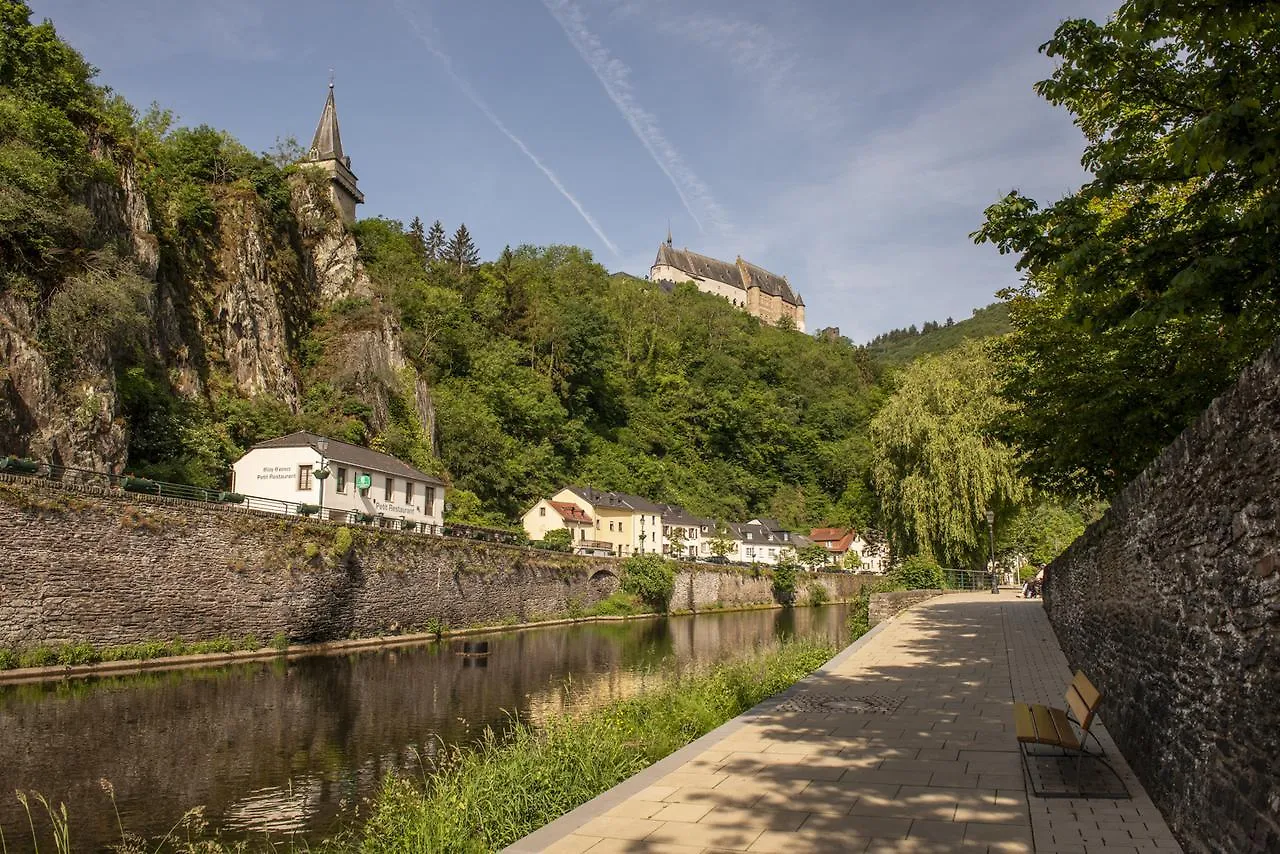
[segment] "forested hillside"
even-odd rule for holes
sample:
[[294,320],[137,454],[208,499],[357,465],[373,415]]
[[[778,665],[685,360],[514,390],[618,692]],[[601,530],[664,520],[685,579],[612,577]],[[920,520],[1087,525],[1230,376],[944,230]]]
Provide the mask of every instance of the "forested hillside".
[[878,364],[890,366],[901,366],[923,355],[943,352],[958,346],[965,340],[977,340],[1004,335],[1012,331],[1008,303],[998,302],[974,310],[971,317],[957,322],[948,317],[944,322],[928,321],[918,328],[914,325],[877,335],[865,347]]
[[509,522],[533,499],[570,481],[633,491],[728,519],[766,512],[791,524],[869,522],[874,514],[865,429],[877,401],[872,364],[855,348],[766,327],[724,302],[686,287],[668,295],[638,279],[610,275],[582,249],[521,247],[481,264],[463,226],[446,242],[444,228],[369,219],[347,232],[326,203],[322,178],[295,164],[287,147],[272,157],[256,155],[214,128],[180,128],[161,110],[141,115],[94,81],[92,68],[47,25],[31,25],[25,4],[0,0],[0,257],[1,451],[87,468],[107,468],[212,486],[222,483],[229,463],[252,443],[299,426],[386,450],[452,481],[451,514],[476,521]]
[[580,482],[683,503],[695,512],[732,519],[767,512],[797,527],[827,521],[868,523],[873,515],[866,427],[878,398],[871,363],[859,349],[765,326],[722,300],[685,285],[668,294],[644,280],[610,275],[583,250],[563,247],[508,249],[495,261],[459,271],[450,263],[437,260],[395,222],[375,219],[359,223],[357,234],[369,272],[395,310],[432,389],[438,411],[441,458],[457,486],[478,496],[485,508],[509,516],[566,482]]

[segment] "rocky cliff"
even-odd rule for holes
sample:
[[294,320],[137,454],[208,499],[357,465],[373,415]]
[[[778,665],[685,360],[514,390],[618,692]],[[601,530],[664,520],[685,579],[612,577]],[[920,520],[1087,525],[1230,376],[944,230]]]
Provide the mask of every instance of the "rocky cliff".
[[[186,408],[183,422],[159,425],[182,442],[181,429],[202,412],[221,411],[237,402],[259,403],[282,411],[283,422],[332,429],[323,412],[307,414],[305,401],[308,391],[323,383],[326,393],[360,398],[356,439],[375,440],[402,411],[422,446],[431,450],[434,416],[429,389],[404,354],[399,328],[361,262],[356,240],[334,212],[323,178],[299,170],[287,176],[288,204],[281,209],[243,181],[209,184],[215,225],[197,240],[165,224],[168,213],[146,191],[137,165],[104,143],[90,149],[103,177],[84,186],[77,201],[92,221],[91,245],[115,254],[113,273],[139,284],[141,323],[131,328],[126,354],[80,346],[69,329],[75,357],[61,358],[51,341],[48,305],[12,290],[0,290],[0,453],[31,456],[62,465],[119,472],[140,464],[142,423],[157,416],[155,399],[124,400],[119,384],[122,371],[133,369]],[[357,323],[337,309],[356,303],[362,306]],[[224,457],[238,453],[234,438],[221,450]]]

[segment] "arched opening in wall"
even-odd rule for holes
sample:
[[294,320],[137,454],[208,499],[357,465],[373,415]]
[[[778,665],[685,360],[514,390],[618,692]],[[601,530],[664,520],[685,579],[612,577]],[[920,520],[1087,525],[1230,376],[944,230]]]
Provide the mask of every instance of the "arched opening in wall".
[[589,581],[593,593],[601,599],[606,598],[616,592],[619,586],[619,578],[613,573],[606,570],[600,570],[593,574]]

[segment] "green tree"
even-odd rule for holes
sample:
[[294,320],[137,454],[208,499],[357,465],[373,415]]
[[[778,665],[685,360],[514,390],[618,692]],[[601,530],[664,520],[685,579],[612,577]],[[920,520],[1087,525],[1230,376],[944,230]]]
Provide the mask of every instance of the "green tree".
[[479,264],[479,254],[465,225],[460,224],[449,242],[445,247],[441,257],[461,275]]
[[541,541],[544,547],[551,550],[567,552],[571,551],[573,541],[572,532],[566,528],[557,528],[546,532]]
[[424,245],[425,257],[428,262],[432,262],[442,258],[446,244],[446,235],[441,221],[437,219],[432,224],[425,238]]
[[816,543],[809,543],[797,550],[796,555],[797,560],[811,572],[816,571],[818,567],[827,565],[830,555],[826,548]]
[[419,259],[424,268],[430,259],[428,255],[427,239],[423,223],[419,217],[415,216],[411,222],[409,230],[409,237],[415,254]]
[[1058,490],[1111,493],[1130,480],[1280,333],[1280,276],[1275,263],[1280,222],[1280,3],[1258,2],[1128,0],[1105,25],[1079,19],[1064,22],[1041,50],[1059,62],[1055,74],[1035,87],[1045,99],[1070,111],[1087,140],[1083,159],[1092,177],[1080,190],[1045,208],[1015,191],[987,210],[985,224],[973,236],[1016,255],[1026,282],[1007,292],[1015,332],[1007,347],[1003,393],[1012,400],[1035,402],[1008,417],[1006,435],[1028,452],[1025,470],[1041,485]]
[[686,536],[685,528],[681,526],[670,526],[670,532],[667,536],[671,557],[678,559],[684,556]]
[[660,555],[651,553],[632,555],[624,560],[621,567],[622,575],[620,583],[623,590],[636,596],[655,611],[667,611],[674,589],[675,571],[673,562],[667,560]]
[[998,396],[994,365],[986,344],[966,342],[952,352],[915,361],[901,375],[898,389],[871,423],[875,483],[882,503],[881,510],[894,550],[902,554],[926,553],[949,563],[982,563],[986,510],[993,507],[1000,516],[1008,515],[1022,498],[1025,486],[1017,471],[1015,452],[992,435],[1012,408]]
[[720,557],[725,557],[733,551],[734,543],[727,525],[722,522],[717,522],[708,543],[708,547],[713,555]]
[[1059,555],[1082,533],[1087,525],[1102,514],[1097,505],[1079,503],[1063,504],[1048,497],[1044,497],[1032,504],[1026,505],[998,531],[996,544],[999,555],[1020,556],[1037,566],[1046,565]]

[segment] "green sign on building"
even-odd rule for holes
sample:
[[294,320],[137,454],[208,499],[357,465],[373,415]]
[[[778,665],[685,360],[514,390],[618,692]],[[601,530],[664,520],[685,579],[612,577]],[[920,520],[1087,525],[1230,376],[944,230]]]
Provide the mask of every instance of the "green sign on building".
[[356,487],[361,490],[370,488],[372,483],[372,479],[370,475],[366,474],[361,474],[356,477],[355,482]]

